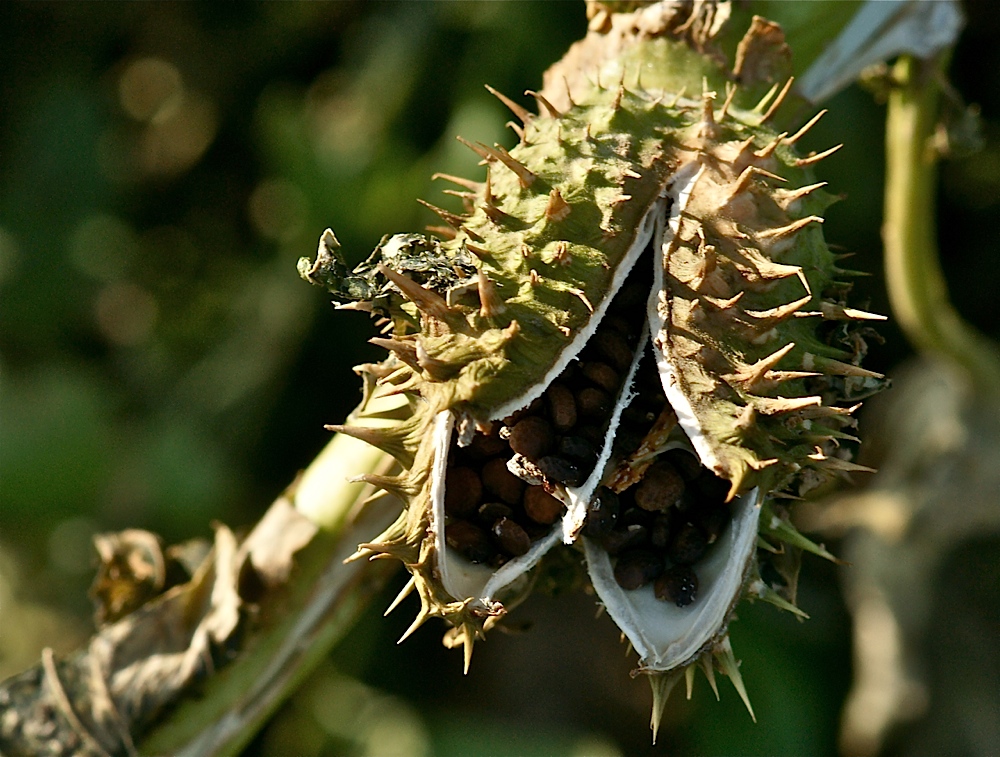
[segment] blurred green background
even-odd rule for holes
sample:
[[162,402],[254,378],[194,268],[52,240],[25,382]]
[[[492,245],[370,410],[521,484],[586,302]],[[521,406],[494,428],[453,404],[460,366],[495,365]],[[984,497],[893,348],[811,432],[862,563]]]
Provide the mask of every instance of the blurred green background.
[[[301,3],[0,3],[0,678],[34,663],[43,644],[67,653],[88,635],[93,532],[133,527],[152,529],[171,542],[209,533],[210,520],[249,525],[328,439],[322,424],[340,421],[361,396],[351,366],[380,356],[365,340],[375,333],[364,315],[334,312],[321,293],[298,279],[294,263],[330,225],[355,261],[367,255],[384,233],[418,229],[437,220],[414,197],[452,207],[428,177],[435,171],[478,177],[477,158],[453,137],[513,144],[506,110],[482,88],[485,82],[518,99],[586,28],[583,2],[342,2]],[[648,746],[649,687],[628,677],[631,664],[609,619],[595,619],[592,597],[534,598],[513,617],[532,626],[524,634],[493,634],[463,678],[460,655],[444,650],[433,622],[400,647],[394,646],[416,607],[408,601],[386,621],[379,617],[403,579],[382,595],[343,645],[250,746],[252,755],[449,755],[834,754],[839,711],[851,677],[849,623],[833,566],[807,559],[799,602],[813,617],[803,624],[760,604],[743,609],[731,633],[759,722],[753,725],[728,683],[718,705],[702,680],[691,703],[675,692],[657,748]],[[941,232],[944,266],[960,312],[984,331],[999,337],[994,279],[984,275],[983,258],[996,250],[1000,186],[1000,19],[986,0],[966,6],[971,19],[954,58],[955,86],[983,108],[986,149],[943,166]],[[858,284],[858,303],[889,312],[879,273],[883,109],[856,87],[839,95],[803,149],[846,145],[821,167],[822,178],[847,197],[828,214],[826,237],[856,253],[852,266],[876,274]],[[899,331],[889,322],[884,345],[873,345],[869,367],[891,373],[910,353]]]

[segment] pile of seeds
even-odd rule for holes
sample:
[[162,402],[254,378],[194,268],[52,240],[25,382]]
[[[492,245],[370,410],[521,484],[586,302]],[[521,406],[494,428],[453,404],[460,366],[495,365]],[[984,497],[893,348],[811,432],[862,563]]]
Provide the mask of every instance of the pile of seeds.
[[677,448],[663,454],[648,469],[640,482],[617,494],[607,487],[600,487],[590,504],[584,533],[599,542],[614,560],[614,578],[623,589],[634,590],[652,583],[656,598],[684,607],[694,602],[698,591],[697,565],[725,529],[732,515],[725,501],[729,485],[701,466],[695,456]]
[[450,447],[445,485],[446,543],[472,562],[498,566],[529,551],[532,542],[548,533],[564,512],[563,503],[551,494],[559,487],[579,487],[590,477],[599,459],[614,408],[634,358],[644,320],[650,262],[643,256],[611,303],[603,322],[575,361],[549,386],[545,393],[526,408],[494,425],[489,434],[477,432],[468,448],[459,447],[455,436]]

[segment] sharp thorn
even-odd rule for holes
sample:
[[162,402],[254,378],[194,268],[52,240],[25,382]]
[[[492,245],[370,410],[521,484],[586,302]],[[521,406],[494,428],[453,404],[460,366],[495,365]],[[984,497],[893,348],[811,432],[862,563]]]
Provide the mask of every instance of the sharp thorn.
[[720,121],[724,120],[733,101],[737,91],[737,86],[728,82],[726,84],[726,96],[722,106],[716,118]]
[[444,320],[455,314],[447,305],[446,301],[439,295],[415,282],[410,278],[387,267],[383,263],[379,263],[377,270],[399,288],[404,295],[416,305],[418,309],[441,320]]
[[774,96],[776,94],[779,85],[776,82],[752,110],[753,112],[762,113],[764,109]]
[[823,109],[816,114],[793,135],[785,141],[790,145],[794,144],[808,132],[828,111],[827,109]]
[[792,190],[779,189],[774,191],[774,200],[781,208],[787,211],[790,206],[798,200],[827,185],[827,182],[821,182],[808,185]]
[[549,194],[548,202],[545,211],[545,215],[548,220],[556,222],[564,220],[571,213],[571,206],[566,202],[557,188],[553,188]]
[[440,237],[445,240],[454,240],[457,236],[457,231],[453,228],[449,226],[443,226],[430,225],[425,226],[425,230]]
[[445,173],[438,172],[433,174],[431,177],[432,180],[444,179],[464,188],[472,192],[480,192],[483,186],[482,183],[461,177],[456,176]]
[[764,310],[749,310],[743,311],[750,317],[761,320],[774,321],[780,321],[788,317],[806,305],[812,299],[811,296],[806,296],[795,301],[776,307]]
[[458,134],[455,139],[470,149],[486,161],[490,161],[495,157],[490,150],[480,143],[472,143]]
[[665,706],[671,692],[683,674],[679,669],[668,672],[654,672],[648,676],[653,695],[653,700],[650,725],[652,732],[652,741],[655,746]]
[[822,152],[813,154],[804,158],[799,158],[794,161],[794,165],[797,167],[801,167],[815,164],[828,157],[842,148],[844,144],[839,144]]
[[485,260],[491,258],[491,256],[488,250],[484,248],[466,241],[464,243],[465,248],[476,257],[481,260]]
[[463,223],[464,218],[447,210],[440,208],[424,200],[418,198],[417,201],[429,209],[436,214],[450,226],[457,229]]
[[504,104],[518,118],[526,125],[534,119],[534,115],[525,108],[512,100],[489,85],[484,85],[487,90]]
[[536,177],[534,173],[516,159],[505,149],[497,144],[493,148],[497,158],[517,175],[522,188],[527,188],[535,181]]
[[777,135],[773,141],[759,151],[755,151],[754,154],[757,158],[764,159],[771,156],[784,139],[787,137],[787,131]]
[[823,223],[824,219],[819,216],[812,215],[794,221],[784,226],[764,230],[757,232],[758,238],[766,240],[772,240],[793,235],[806,226],[812,223]]
[[781,596],[779,592],[759,578],[752,581],[748,589],[754,596],[779,608],[792,613],[803,620],[809,619],[809,615],[802,610],[793,603]]
[[383,615],[385,617],[389,615],[392,611],[398,607],[401,602],[415,589],[415,577],[411,576],[407,583],[385,611]]
[[706,654],[702,656],[700,661],[702,669],[718,702],[720,697],[715,677],[714,667],[711,655]]
[[426,620],[428,616],[425,610],[422,608],[413,622],[397,641],[397,644],[401,644],[419,628]]
[[864,369],[858,366],[806,352],[803,357],[802,367],[808,371],[818,370],[826,374],[879,379],[885,378],[883,374]]
[[761,118],[760,123],[765,123],[773,116],[784,101],[794,81],[794,77],[789,77],[785,84]]
[[548,114],[550,116],[554,118],[560,118],[563,114],[546,98],[541,94],[532,90],[525,90],[524,94],[535,98],[540,108],[545,110]]
[[621,101],[625,91],[624,82],[624,72],[623,74],[623,78],[616,91],[611,104],[612,111],[616,111],[620,109]]
[[479,234],[473,230],[462,224],[457,230],[466,234],[468,238],[473,240],[477,242],[485,242],[484,238]]
[[503,302],[497,293],[495,284],[489,279],[481,267],[477,275],[477,284],[480,303],[480,316],[484,318],[491,318],[504,312],[506,308]]
[[756,718],[745,688],[739,669],[739,664],[735,658],[729,638],[727,635],[715,648],[715,655],[719,662],[723,673],[729,677],[753,720],[756,724]]
[[733,188],[730,193],[730,198],[734,197],[749,186],[754,176],[757,175],[779,181],[787,181],[785,178],[764,169],[751,165],[743,170],[737,179]]
[[562,77],[566,91],[567,100],[570,104],[570,107],[574,107],[576,103],[573,101],[571,88],[568,80],[565,75]]

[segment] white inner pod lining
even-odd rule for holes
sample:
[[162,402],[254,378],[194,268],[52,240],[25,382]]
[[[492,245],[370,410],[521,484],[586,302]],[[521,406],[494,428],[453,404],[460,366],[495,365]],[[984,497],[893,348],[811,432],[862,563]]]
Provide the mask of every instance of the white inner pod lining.
[[690,661],[722,631],[732,608],[739,597],[756,547],[762,496],[757,487],[733,502],[733,519],[697,566],[699,588],[694,603],[684,608],[656,598],[652,584],[630,591],[622,589],[615,580],[611,557],[598,543],[586,536],[582,539],[592,584],[608,613],[628,638],[639,655],[642,669],[658,671],[671,670]]
[[614,441],[622,413],[635,396],[632,387],[638,366],[649,344],[649,333],[647,324],[643,325],[637,348],[625,380],[619,393],[611,416],[601,452],[593,471],[586,481],[580,487],[564,487],[564,493],[560,498],[566,497],[567,511],[562,520],[562,536],[564,544],[571,544],[575,542],[584,525],[590,500],[594,492],[604,477],[605,469],[612,454]]
[[704,169],[699,163],[693,162],[679,170],[668,194],[673,200],[666,224],[662,214],[657,218],[656,235],[661,254],[654,264],[654,282],[647,304],[647,312],[658,371],[667,400],[676,413],[678,421],[694,448],[702,464],[717,474],[723,473],[721,464],[710,442],[703,432],[692,407],[680,386],[676,373],[664,346],[667,336],[665,327],[667,314],[670,308],[669,293],[664,289],[665,257],[679,230],[680,216],[687,204],[691,194]]
[[523,394],[502,405],[494,411],[490,420],[500,420],[526,407],[537,398],[541,396],[583,349],[598,328],[610,304],[653,236],[658,220],[662,217],[663,201],[658,198],[646,212],[640,222],[636,238],[626,252],[614,273],[608,293],[597,305],[586,325],[580,330],[570,343],[563,348],[556,362],[539,382],[530,388]]
[[473,605],[492,611],[498,602],[498,595],[533,568],[547,551],[559,541],[560,532],[554,525],[549,534],[532,544],[528,552],[510,560],[498,569],[470,562],[448,546],[445,537],[445,478],[455,416],[451,410],[439,412],[434,421],[433,432],[434,457],[431,469],[431,495],[432,505],[430,529],[434,538],[441,581],[446,591],[457,600],[474,599]]

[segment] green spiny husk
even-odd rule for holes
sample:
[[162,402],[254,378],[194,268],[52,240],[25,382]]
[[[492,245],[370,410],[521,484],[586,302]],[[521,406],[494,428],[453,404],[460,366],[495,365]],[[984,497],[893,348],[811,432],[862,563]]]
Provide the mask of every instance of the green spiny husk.
[[[369,260],[349,272],[332,231],[323,235],[317,260],[300,260],[300,273],[342,300],[392,320],[391,338],[376,341],[395,353],[367,384],[366,396],[402,392],[414,398],[398,429],[373,442],[392,452],[407,470],[395,479],[366,479],[402,495],[408,505],[395,524],[358,554],[400,558],[411,572],[422,608],[411,630],[428,617],[441,616],[453,626],[445,643],[466,648],[466,666],[473,643],[530,589],[530,577],[510,582],[504,593],[453,596],[441,580],[448,561],[462,561],[443,545],[442,482],[453,426],[462,440],[538,398],[593,335],[609,303],[649,242],[657,246],[648,316],[664,390],[703,465],[730,483],[729,499],[749,498],[754,517],[745,520],[760,532],[724,570],[728,594],[721,620],[702,630],[683,658],[657,662],[653,653],[640,658],[640,671],[651,674],[658,707],[682,670],[700,662],[714,687],[712,659],[747,699],[727,635],[728,618],[743,592],[793,610],[800,550],[831,556],[794,530],[785,510],[767,501],[772,492],[800,495],[860,467],[842,457],[855,400],[880,388],[880,377],[857,367],[865,352],[862,321],[876,317],[847,307],[843,299],[850,286],[822,237],[822,214],[834,198],[814,182],[812,167],[822,156],[798,157],[792,144],[800,135],[777,134],[768,124],[783,95],[747,110],[734,90],[720,107],[711,92],[694,101],[679,93],[616,85],[573,89],[574,104],[560,111],[542,98],[541,116],[513,107],[524,122],[522,141],[512,149],[470,144],[488,165],[484,183],[456,180],[467,189],[464,216],[436,209],[452,230],[440,240],[413,234],[385,237]],[[691,49],[679,42],[663,38],[633,42],[621,59],[641,60],[647,43],[658,60],[692,60]],[[634,644],[629,593],[595,581],[602,600]],[[774,552],[785,585],[772,588],[759,579],[755,548]]]

